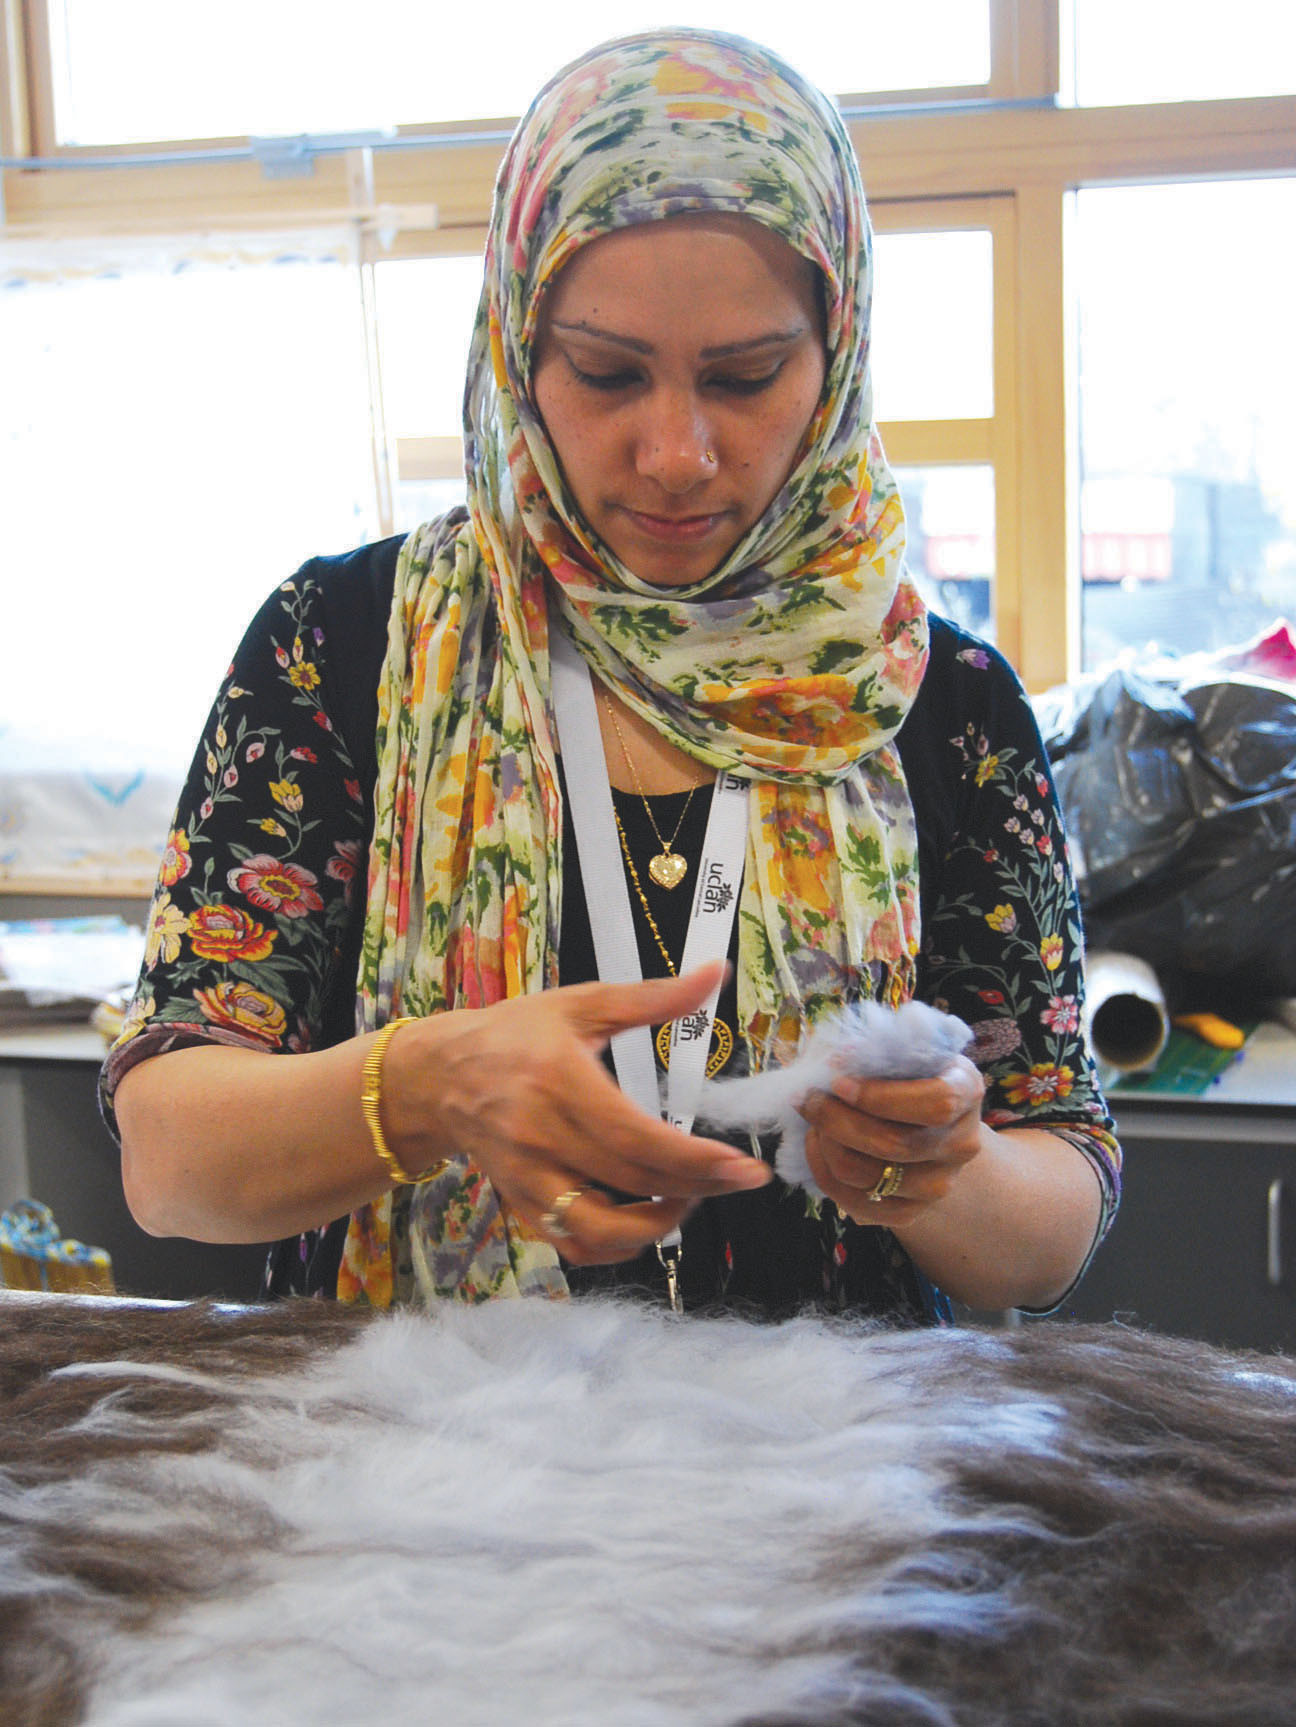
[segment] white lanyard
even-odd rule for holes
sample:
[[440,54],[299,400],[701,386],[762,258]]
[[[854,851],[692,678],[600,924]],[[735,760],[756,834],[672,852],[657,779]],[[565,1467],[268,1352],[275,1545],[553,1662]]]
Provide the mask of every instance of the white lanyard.
[[[551,658],[555,714],[599,977],[604,982],[640,981],[642,974],[630,900],[616,832],[611,790],[603,754],[597,707],[589,669],[569,636],[555,622],[551,628]],[[724,772],[716,780],[680,971],[684,973],[728,954],[739,894],[746,843],[748,784]],[[649,1114],[659,1114],[683,1132],[690,1130],[704,1080],[719,984],[703,1005],[672,1025],[665,1108],[660,1097],[650,1026],[635,1026],[610,1039],[614,1067],[621,1090]],[[678,1232],[673,1232],[664,1245],[678,1244]]]
[[[738,902],[746,847],[749,785],[727,773],[719,774],[715,783],[680,969],[681,974],[728,955]],[[711,1043],[713,1019],[719,991],[718,984],[701,1009],[672,1023],[665,1118],[682,1131],[690,1132],[702,1089]]]

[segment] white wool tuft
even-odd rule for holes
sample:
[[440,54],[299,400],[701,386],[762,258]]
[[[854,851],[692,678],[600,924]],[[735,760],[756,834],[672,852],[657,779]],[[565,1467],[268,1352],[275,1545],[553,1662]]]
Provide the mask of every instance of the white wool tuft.
[[704,1085],[696,1117],[700,1127],[762,1131],[777,1130],[782,1135],[774,1166],[783,1180],[822,1197],[805,1157],[805,1122],[798,1107],[813,1092],[826,1090],[837,1077],[911,1079],[935,1077],[972,1042],[972,1032],[961,1020],[918,1001],[908,1001],[895,1010],[867,1001],[848,1006],[814,1026],[793,1062],[743,1078],[713,1080]]

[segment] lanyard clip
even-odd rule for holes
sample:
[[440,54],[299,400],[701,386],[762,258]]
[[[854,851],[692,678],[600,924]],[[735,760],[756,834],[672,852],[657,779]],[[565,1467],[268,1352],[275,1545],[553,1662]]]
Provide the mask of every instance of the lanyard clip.
[[679,1290],[678,1269],[682,1251],[680,1244],[676,1242],[667,1244],[657,1243],[657,1256],[665,1274],[666,1280],[668,1305],[674,1314],[683,1314],[683,1308]]

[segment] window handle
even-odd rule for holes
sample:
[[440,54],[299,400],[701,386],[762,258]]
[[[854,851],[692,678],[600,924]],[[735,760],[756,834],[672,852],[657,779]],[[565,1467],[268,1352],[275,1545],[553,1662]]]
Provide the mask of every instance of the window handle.
[[1268,1283],[1272,1286],[1280,1289],[1285,1283],[1283,1243],[1283,1220],[1286,1203],[1285,1182],[1280,1178],[1275,1178],[1270,1184],[1268,1191],[1267,1266]]

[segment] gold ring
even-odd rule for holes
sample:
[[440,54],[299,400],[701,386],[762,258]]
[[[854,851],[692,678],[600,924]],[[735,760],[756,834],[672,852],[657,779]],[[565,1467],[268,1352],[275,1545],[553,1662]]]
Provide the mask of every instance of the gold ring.
[[556,1240],[564,1241],[571,1239],[571,1231],[567,1228],[564,1220],[571,1208],[582,1196],[584,1190],[579,1187],[560,1193],[554,1200],[550,1208],[542,1214],[540,1221],[541,1227],[545,1234]]
[[897,1194],[904,1180],[905,1166],[887,1162],[883,1167],[877,1182],[867,1195],[869,1201],[879,1203]]

